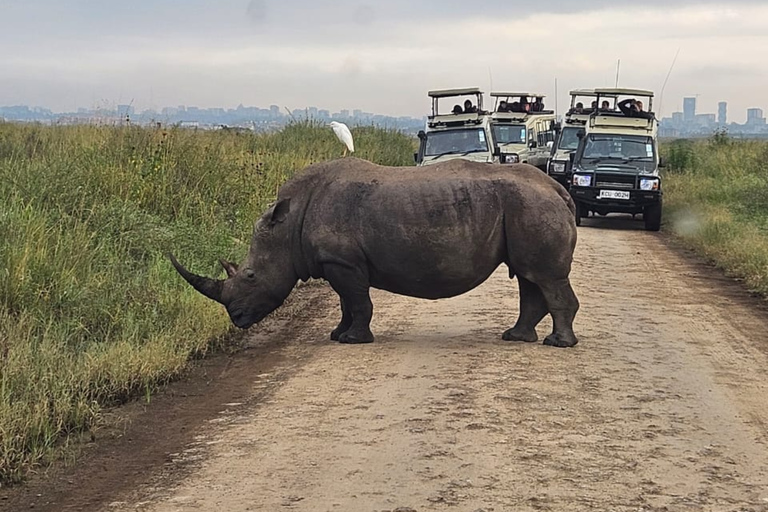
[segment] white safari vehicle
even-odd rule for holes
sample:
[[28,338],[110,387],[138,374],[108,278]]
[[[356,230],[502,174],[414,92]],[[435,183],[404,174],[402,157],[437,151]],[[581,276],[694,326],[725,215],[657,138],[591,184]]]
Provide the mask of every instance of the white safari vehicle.
[[483,110],[483,92],[478,88],[464,88],[428,91],[428,95],[432,101],[432,114],[428,117],[426,129],[418,133],[420,141],[418,152],[413,155],[418,166],[428,165],[447,160],[458,158],[482,162],[498,162],[498,158],[494,156],[494,145],[492,141],[488,113]]
[[[578,148],[579,139],[579,133],[584,133],[588,128],[589,115],[598,107],[597,102],[597,93],[592,89],[576,89],[569,92],[571,98],[569,110],[565,114],[562,124],[558,125],[555,141],[551,151],[547,165],[547,172],[551,177],[567,187],[569,186],[571,173],[569,155]],[[608,103],[605,107],[615,111],[616,105],[616,98],[606,94],[600,100]]]
[[546,172],[546,165],[555,136],[556,118],[554,111],[545,109],[545,94],[525,92],[490,92],[495,101],[493,110],[490,115],[490,122],[493,140],[496,144],[496,152],[501,163],[528,163],[537,167]]
[[606,99],[611,104],[610,108],[599,108],[589,113],[585,133],[580,137],[577,149],[569,155],[572,171],[570,193],[576,204],[577,225],[591,212],[600,215],[616,212],[635,215],[642,214],[646,229],[656,231],[660,229],[662,214],[662,190],[659,169],[664,165],[659,156],[657,140],[658,122],[653,111],[653,92],[648,90],[617,88],[594,89],[598,106]]

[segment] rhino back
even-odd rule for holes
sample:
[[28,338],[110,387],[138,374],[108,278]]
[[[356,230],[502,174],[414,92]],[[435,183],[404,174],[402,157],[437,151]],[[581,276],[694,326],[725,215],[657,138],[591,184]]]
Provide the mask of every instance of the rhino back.
[[404,294],[428,298],[448,297],[462,293],[482,282],[502,263],[525,266],[530,264],[528,253],[564,252],[564,261],[569,269],[572,252],[567,218],[573,222],[567,205],[554,185],[560,186],[536,169],[526,165],[506,167],[462,161],[453,161],[426,167],[384,167],[351,158],[312,167],[281,190],[281,195],[300,196],[302,207],[300,223],[302,254],[311,275],[321,278],[323,265],[338,264],[358,268],[368,273],[372,286]]

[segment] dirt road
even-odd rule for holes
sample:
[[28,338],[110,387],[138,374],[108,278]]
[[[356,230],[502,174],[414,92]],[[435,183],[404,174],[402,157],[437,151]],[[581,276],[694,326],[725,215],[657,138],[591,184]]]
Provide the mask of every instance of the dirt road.
[[[768,511],[768,313],[737,285],[665,245],[660,235],[643,232],[638,224],[619,220],[589,220],[580,229],[572,282],[582,305],[574,326],[581,343],[572,350],[500,341],[517,312],[517,287],[502,268],[480,288],[459,298],[430,302],[374,292],[374,345],[344,346],[326,340],[337,319],[335,302],[325,301],[325,312],[306,312],[303,328],[279,348],[280,356],[264,373],[250,375],[238,400],[223,399],[215,417],[193,429],[192,441],[138,484],[109,498],[95,510],[164,512],[193,511],[455,511]],[[255,335],[253,343],[261,344],[288,334],[279,330]],[[547,320],[538,330],[541,340],[551,327]],[[66,499],[57,506],[67,511]]]

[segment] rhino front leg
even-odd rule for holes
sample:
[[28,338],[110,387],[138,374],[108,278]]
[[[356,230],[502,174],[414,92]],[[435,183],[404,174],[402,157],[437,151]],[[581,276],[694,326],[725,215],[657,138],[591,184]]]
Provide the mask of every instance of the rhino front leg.
[[339,295],[342,303],[342,321],[336,331],[343,327],[345,314],[352,318],[348,328],[343,332],[339,332],[338,341],[342,343],[354,344],[361,343],[369,343],[374,341],[374,337],[370,329],[370,324],[373,312],[373,308],[369,292],[370,286],[367,275],[357,269],[334,264],[324,266],[324,272],[325,278]]
[[331,336],[331,340],[335,341],[339,341],[341,335],[348,331],[351,326],[352,322],[352,316],[349,310],[345,305],[343,298],[340,298],[340,305],[342,313],[342,318],[340,322],[336,328],[332,331]]

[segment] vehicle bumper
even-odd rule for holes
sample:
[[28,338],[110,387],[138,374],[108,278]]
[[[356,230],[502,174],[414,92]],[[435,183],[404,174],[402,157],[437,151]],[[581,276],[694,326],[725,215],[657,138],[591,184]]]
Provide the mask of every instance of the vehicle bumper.
[[585,205],[598,207],[602,210],[613,212],[640,213],[644,207],[656,204],[661,201],[662,191],[629,190],[630,195],[630,199],[599,198],[601,188],[570,186],[570,193],[573,199]]

